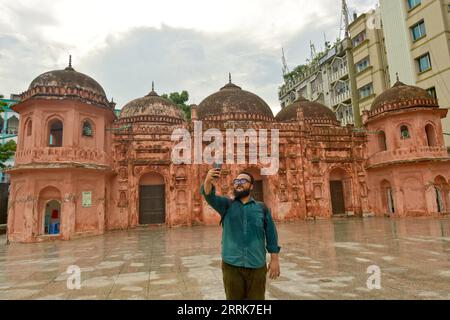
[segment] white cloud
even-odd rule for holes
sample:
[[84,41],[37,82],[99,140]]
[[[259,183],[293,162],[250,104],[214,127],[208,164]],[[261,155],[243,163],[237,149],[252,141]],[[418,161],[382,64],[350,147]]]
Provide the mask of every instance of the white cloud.
[[[126,0],[79,0],[75,2],[70,0],[0,0],[0,89],[4,95],[25,90],[30,81],[41,72],[65,66],[69,52],[74,55],[74,63],[86,73],[94,77],[104,86],[107,93],[123,104],[130,99],[144,94],[143,89],[150,77],[162,86],[163,91],[188,90],[193,94],[197,103],[214,89],[218,89],[224,82],[227,72],[231,71],[235,74],[236,82],[260,95],[272,106],[277,107],[277,85],[281,83],[281,71],[280,48],[285,45],[290,65],[302,63],[309,53],[309,41],[313,40],[320,49],[324,31],[329,39],[333,39],[339,34],[340,0],[192,0],[188,1],[174,0]],[[360,11],[372,8],[376,0],[349,0],[349,6]],[[140,37],[153,36],[155,41],[140,42]],[[158,60],[149,62],[143,52],[148,52]],[[162,37],[170,33],[171,43],[166,43]],[[169,76],[176,65],[177,77]],[[124,74],[129,77],[125,83]]]

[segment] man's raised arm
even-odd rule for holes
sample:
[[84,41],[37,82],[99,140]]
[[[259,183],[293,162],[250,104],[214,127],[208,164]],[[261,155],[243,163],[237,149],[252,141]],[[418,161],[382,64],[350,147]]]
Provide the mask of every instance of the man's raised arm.
[[211,169],[208,173],[201,190],[202,195],[204,196],[208,204],[214,209],[222,216],[225,215],[230,199],[216,195],[215,185],[220,175],[220,169]]

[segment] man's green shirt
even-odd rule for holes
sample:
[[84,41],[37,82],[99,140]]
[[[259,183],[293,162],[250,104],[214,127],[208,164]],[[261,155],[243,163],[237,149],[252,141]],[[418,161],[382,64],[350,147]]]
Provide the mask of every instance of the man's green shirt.
[[264,221],[264,212],[262,206],[256,202],[253,198],[244,205],[240,200],[232,200],[226,197],[218,196],[214,187],[209,195],[205,194],[204,187],[202,184],[201,192],[209,205],[219,213],[222,217],[225,215],[223,222],[222,247],[222,257],[225,262],[234,266],[255,269],[263,267],[267,263],[266,258],[266,252],[277,254],[281,251],[278,243],[278,237],[275,224],[269,211],[266,217],[266,229]]

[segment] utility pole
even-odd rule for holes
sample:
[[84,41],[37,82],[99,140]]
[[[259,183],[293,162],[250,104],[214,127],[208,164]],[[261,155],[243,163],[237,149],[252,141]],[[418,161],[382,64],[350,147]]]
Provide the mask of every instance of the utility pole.
[[282,48],[282,61],[283,67],[282,72],[283,70],[283,76],[286,76],[290,72],[288,67],[287,64],[284,51],[284,48]]

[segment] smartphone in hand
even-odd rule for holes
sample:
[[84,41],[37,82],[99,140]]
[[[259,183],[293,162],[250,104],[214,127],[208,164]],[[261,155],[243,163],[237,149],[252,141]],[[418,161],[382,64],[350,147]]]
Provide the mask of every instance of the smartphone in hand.
[[215,170],[216,171],[215,178],[218,179],[220,178],[220,172],[222,168],[222,164],[218,163],[214,163],[213,166],[213,167]]

